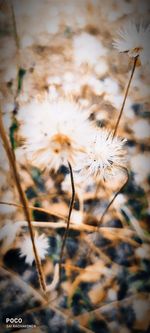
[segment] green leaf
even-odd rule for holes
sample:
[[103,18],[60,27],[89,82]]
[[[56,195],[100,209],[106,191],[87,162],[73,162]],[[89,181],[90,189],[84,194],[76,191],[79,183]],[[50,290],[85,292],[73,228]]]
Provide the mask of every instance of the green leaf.
[[19,94],[22,88],[23,79],[25,74],[26,74],[26,70],[24,68],[20,68],[18,72],[18,85],[17,90],[18,94]]
[[13,150],[18,146],[17,143],[16,139],[15,138],[15,134],[19,126],[18,127],[18,123],[15,117],[14,117],[12,125],[10,126],[9,133],[11,143]]

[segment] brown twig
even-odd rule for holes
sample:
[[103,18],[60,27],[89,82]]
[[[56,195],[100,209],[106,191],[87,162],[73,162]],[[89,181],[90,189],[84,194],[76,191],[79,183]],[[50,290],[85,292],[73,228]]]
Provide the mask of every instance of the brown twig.
[[136,56],[134,60],[133,66],[130,77],[128,83],[127,88],[126,88],[124,97],[123,101],[119,114],[115,127],[113,135],[113,139],[114,138],[117,132],[121,117],[122,117],[123,112],[125,104],[128,94],[131,83],[134,73],[138,59],[138,56]]
[[34,237],[34,233],[32,227],[31,219],[30,214],[27,203],[26,197],[23,191],[20,181],[16,165],[16,161],[15,160],[14,155],[10,147],[10,144],[6,134],[5,129],[3,124],[2,113],[0,109],[0,135],[2,139],[5,150],[10,164],[10,168],[12,171],[15,182],[18,192],[23,208],[25,217],[28,223],[29,230],[32,243],[35,260],[36,265],[40,283],[41,287],[44,292],[46,291],[46,286],[44,276],[41,265],[40,259],[39,259],[35,244]]
[[[111,237],[116,237],[116,235],[120,238],[125,237],[129,237],[135,234],[135,231],[128,228],[118,228],[120,229],[113,227],[100,227],[98,231],[99,233],[103,233],[107,235],[108,232]],[[54,222],[36,221],[32,221],[32,225],[33,227],[42,228],[48,228],[56,230],[59,229],[66,228],[66,223],[64,222]],[[95,231],[95,226],[90,225],[86,224],[82,224],[78,225],[72,222],[71,220],[70,225],[70,229],[75,230],[82,232],[89,232],[91,233]],[[28,226],[27,221],[20,221],[21,225],[21,227]],[[117,230],[117,234],[116,232]]]
[[69,209],[69,213],[68,216],[66,229],[64,234],[63,237],[62,245],[60,254],[59,265],[59,281],[61,281],[62,262],[64,251],[64,249],[66,241],[68,234],[70,223],[71,213],[73,208],[75,196],[75,190],[73,174],[72,168],[70,163],[68,162],[69,169],[70,173],[71,183],[72,191],[72,195]]
[[[28,205],[28,209],[30,210],[34,210],[39,211],[45,213],[49,215],[52,215],[58,217],[59,219],[63,219],[63,220],[67,221],[67,216],[60,214],[59,214],[55,211],[46,209],[41,207],[31,206],[33,205]],[[23,205],[11,202],[1,201],[0,200],[0,205],[5,205],[12,206],[20,208],[23,208]]]

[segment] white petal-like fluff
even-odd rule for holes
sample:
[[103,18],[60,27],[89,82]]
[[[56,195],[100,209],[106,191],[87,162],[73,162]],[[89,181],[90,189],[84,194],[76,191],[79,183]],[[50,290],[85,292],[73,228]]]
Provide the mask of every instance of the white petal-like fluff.
[[138,54],[142,65],[146,65],[150,60],[150,51],[149,47],[150,33],[150,25],[146,28],[140,23],[141,24],[136,24],[132,21],[128,21],[123,27],[123,28],[119,30],[118,35],[119,37],[115,39],[113,44],[116,49],[120,52],[128,52],[129,57],[136,57]]
[[138,154],[132,157],[130,161],[132,171],[136,174],[134,176],[137,184],[142,184],[143,187],[143,183],[148,176],[149,175],[150,167],[150,154],[146,153],[148,154]]
[[100,129],[95,133],[93,133],[93,137],[90,139],[88,151],[84,158],[80,163],[80,173],[84,176],[88,177],[89,176],[98,176],[101,178],[106,179],[110,177],[115,175],[118,167],[125,166],[126,158],[125,159],[126,151],[124,145],[126,141],[125,139],[121,139],[117,137],[113,138],[112,134],[105,130]]
[[82,65],[80,64],[86,63],[92,66],[93,65],[97,64],[97,62],[102,55],[103,57],[106,53],[106,49],[98,39],[90,34],[85,32],[84,32],[79,35],[74,37],[73,43],[74,53],[74,58],[77,65]]
[[5,225],[1,228],[0,233],[0,241],[3,241],[2,248],[3,253],[10,249],[12,245],[15,240],[16,237],[19,232],[21,227],[22,227],[22,222],[18,221],[19,222],[14,222],[14,223],[9,220],[8,219],[5,223]]
[[85,150],[87,143],[87,138],[90,132],[90,125],[88,119],[88,112],[85,112],[79,108],[78,104],[71,101],[61,100],[57,101],[51,101],[38,102],[34,101],[21,108],[19,112],[18,119],[20,122],[20,134],[25,141],[23,147],[29,160],[37,166],[41,167],[42,169],[47,168],[49,171],[52,167],[56,172],[60,166],[60,165],[65,164],[69,161],[73,166],[77,154]]
[[146,121],[148,120],[140,119],[132,125],[132,129],[135,135],[138,139],[147,139],[145,138],[149,139],[150,135],[150,124]]
[[[25,236],[21,244],[20,249],[20,257],[26,257],[25,260],[26,263],[30,265],[32,265],[33,262],[35,258],[34,255],[32,244],[30,236]],[[36,248],[37,250],[38,255],[41,260],[45,259],[45,257],[48,251],[49,246],[48,239],[44,236],[46,235],[42,234],[39,236],[36,234],[34,239]]]

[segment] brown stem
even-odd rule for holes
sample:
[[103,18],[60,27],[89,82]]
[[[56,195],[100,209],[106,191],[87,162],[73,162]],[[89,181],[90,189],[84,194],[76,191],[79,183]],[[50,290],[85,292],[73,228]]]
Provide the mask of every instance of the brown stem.
[[12,16],[13,29],[14,37],[16,45],[17,51],[19,54],[20,44],[19,39],[17,31],[17,27],[15,15],[14,9],[12,3],[12,1],[10,1],[10,5]]
[[131,83],[134,73],[138,59],[138,56],[136,56],[134,60],[133,66],[129,80],[125,93],[123,101],[119,114],[115,127],[113,135],[113,139],[114,138],[117,132],[120,121],[124,108],[125,104],[128,94]]
[[71,183],[72,190],[72,194],[69,210],[67,222],[67,226],[65,230],[65,232],[63,236],[62,246],[61,248],[59,264],[59,281],[61,281],[62,262],[64,251],[64,249],[65,245],[69,230],[71,214],[73,208],[75,196],[75,190],[73,174],[72,168],[70,163],[68,162],[69,169],[70,173]]
[[120,168],[125,171],[126,175],[126,180],[119,190],[117,191],[108,205],[104,211],[101,217],[99,222],[98,223],[97,228],[96,226],[97,230],[95,231],[98,231],[99,227],[101,224],[103,220],[103,219],[107,212],[110,207],[118,195],[125,187],[128,182],[129,178],[129,173],[127,168],[126,167],[122,167],[122,165]]
[[[39,207],[28,205],[28,209],[31,210],[33,210],[43,212],[49,215],[51,215],[55,216],[60,219],[67,221],[67,217],[64,215],[59,214],[56,212],[52,210],[48,210],[44,208],[40,207]],[[23,208],[23,205],[11,202],[1,201],[0,200],[0,205],[5,205],[12,206],[20,208]]]
[[15,160],[14,155],[11,150],[9,141],[7,137],[3,123],[2,114],[1,109],[0,112],[0,135],[2,139],[4,146],[10,165],[11,170],[12,170],[14,178],[18,192],[20,199],[21,202],[23,206],[24,212],[25,217],[28,223],[29,230],[32,243],[35,260],[36,265],[40,283],[41,287],[44,292],[46,291],[46,286],[44,277],[41,265],[37,252],[34,239],[34,235],[32,227],[31,219],[27,203],[26,197],[22,189],[22,188],[17,170],[16,164]]

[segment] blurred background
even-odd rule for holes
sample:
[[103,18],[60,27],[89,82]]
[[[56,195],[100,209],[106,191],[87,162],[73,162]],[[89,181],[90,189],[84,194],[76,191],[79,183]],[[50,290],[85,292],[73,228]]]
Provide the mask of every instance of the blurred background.
[[[30,268],[19,255],[19,249],[23,234],[27,232],[24,216],[21,207],[15,206],[20,204],[3,146],[0,140],[0,213],[1,227],[20,221],[22,226],[11,242],[11,237],[14,229],[8,228],[7,232],[0,237],[1,245],[1,278],[2,319],[7,315],[16,316],[21,315],[25,324],[37,325],[31,328],[31,332],[94,332],[111,333],[148,332],[149,326],[148,312],[149,306],[148,300],[149,286],[149,246],[147,240],[149,233],[149,192],[150,174],[149,170],[150,160],[149,146],[150,130],[150,95],[149,91],[150,77],[150,67],[137,66],[118,131],[121,137],[127,138],[128,166],[130,177],[128,184],[124,190],[117,198],[102,222],[98,243],[94,243],[92,233],[112,195],[120,187],[120,179],[110,182],[102,183],[95,198],[96,181],[90,179],[84,184],[76,183],[76,198],[72,215],[73,226],[71,228],[66,248],[61,296],[57,297],[57,291],[53,290],[51,297],[55,296],[56,300],[49,306],[44,306],[38,293],[39,287],[34,265]],[[35,98],[38,103],[46,99],[57,100],[62,97],[77,102],[80,107],[88,110],[91,119],[97,127],[113,130],[117,119],[132,66],[132,59],[126,54],[120,54],[113,48],[112,43],[123,24],[129,19],[149,25],[150,4],[148,0],[104,0],[54,0],[14,0],[10,1],[0,1],[0,46],[1,50],[0,61],[0,100],[4,123],[12,148],[16,155],[18,169],[22,185],[32,209],[32,219],[37,222],[46,222],[50,225],[36,227],[39,233],[45,232],[49,240],[49,254],[43,265],[48,284],[53,280],[54,268],[59,259],[60,246],[65,228],[65,220],[71,195],[70,181],[67,168],[62,166],[55,175],[53,171],[48,174],[37,168],[30,165],[25,156],[20,155],[16,150],[21,144],[18,134],[19,125],[17,118],[21,106],[26,105],[28,110],[28,103]],[[2,325],[4,332],[16,331],[6,327],[4,319]],[[89,247],[91,252],[87,259],[87,254]],[[69,315],[72,321],[68,322]]]

